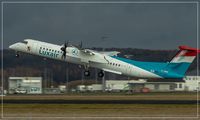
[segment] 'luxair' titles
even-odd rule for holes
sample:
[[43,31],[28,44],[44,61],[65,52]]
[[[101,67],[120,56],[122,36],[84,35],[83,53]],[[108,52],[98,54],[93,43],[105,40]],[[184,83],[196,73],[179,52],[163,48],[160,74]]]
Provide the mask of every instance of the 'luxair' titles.
[[58,58],[56,57],[60,54],[52,52],[43,50],[39,50],[39,54],[41,54],[41,55],[53,58]]

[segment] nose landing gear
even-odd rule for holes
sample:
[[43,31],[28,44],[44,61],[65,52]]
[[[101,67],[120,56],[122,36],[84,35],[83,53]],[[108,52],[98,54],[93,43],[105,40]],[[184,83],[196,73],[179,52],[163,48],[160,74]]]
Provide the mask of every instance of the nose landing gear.
[[89,65],[84,65],[85,71],[84,72],[84,76],[90,76]]
[[19,58],[20,54],[19,56],[19,52],[16,52],[15,57]]
[[90,76],[90,72],[91,71],[88,70],[84,71],[84,76]]

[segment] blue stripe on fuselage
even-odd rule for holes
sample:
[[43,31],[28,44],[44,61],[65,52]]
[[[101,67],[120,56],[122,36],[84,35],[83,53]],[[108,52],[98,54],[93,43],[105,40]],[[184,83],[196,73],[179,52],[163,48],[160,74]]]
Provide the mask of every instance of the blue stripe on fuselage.
[[191,63],[172,63],[156,62],[148,62],[136,61],[128,59],[115,56],[113,56],[111,57],[121,61],[125,62],[138,67],[143,69],[160,76],[164,78],[183,78],[185,73],[188,68],[190,64]]

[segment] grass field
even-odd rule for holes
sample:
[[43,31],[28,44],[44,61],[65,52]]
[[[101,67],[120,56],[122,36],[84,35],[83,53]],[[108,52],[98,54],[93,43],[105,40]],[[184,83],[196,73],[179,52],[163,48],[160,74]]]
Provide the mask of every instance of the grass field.
[[110,117],[114,117],[112,116],[119,117],[128,117],[133,116],[137,117],[146,116],[159,116],[164,117],[162,116],[168,117],[179,116],[183,117],[185,116],[189,117],[196,116],[197,112],[197,105],[173,105],[169,105],[155,104],[157,105],[148,104],[142,105],[144,104],[5,104],[3,108],[4,108],[4,117],[28,117],[32,116],[39,117],[76,117],[85,116],[90,117],[101,116],[106,117],[104,116]]

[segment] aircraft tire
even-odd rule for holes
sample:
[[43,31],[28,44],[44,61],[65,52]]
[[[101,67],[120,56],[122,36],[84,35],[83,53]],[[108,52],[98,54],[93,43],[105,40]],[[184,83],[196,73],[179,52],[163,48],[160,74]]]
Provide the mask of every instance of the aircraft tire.
[[98,77],[102,78],[104,75],[104,73],[102,71],[98,73]]
[[18,52],[15,56],[15,57],[19,58],[20,54],[19,56]]

